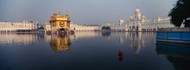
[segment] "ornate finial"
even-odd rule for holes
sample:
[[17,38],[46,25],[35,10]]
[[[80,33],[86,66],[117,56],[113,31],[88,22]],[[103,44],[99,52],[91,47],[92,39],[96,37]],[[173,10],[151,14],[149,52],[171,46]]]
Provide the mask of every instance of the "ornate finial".
[[57,15],[55,10],[54,15]]
[[68,17],[69,15],[67,11],[65,16]]

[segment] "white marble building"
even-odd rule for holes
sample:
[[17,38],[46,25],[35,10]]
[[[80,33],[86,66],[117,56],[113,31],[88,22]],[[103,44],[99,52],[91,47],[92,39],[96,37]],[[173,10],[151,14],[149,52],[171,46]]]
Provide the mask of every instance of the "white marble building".
[[143,14],[142,16],[141,13],[139,9],[136,9],[133,16],[130,16],[130,18],[127,22],[126,26],[125,27],[126,29],[124,30],[129,31],[142,31],[142,24],[145,22],[146,18]]
[[124,31],[125,29],[125,25],[124,20],[119,20],[119,22],[113,23],[109,22],[101,26],[104,27],[102,26],[107,26],[111,28],[111,31]]
[[159,17],[155,19],[146,19],[148,18],[143,15],[141,15],[141,13],[139,9],[136,9],[133,16],[130,16],[130,18],[127,22],[125,26],[125,31],[157,31],[159,27],[160,28],[171,28],[176,27],[174,25],[170,23],[170,18],[168,17],[161,17],[163,18]]
[[46,30],[44,31],[51,31],[51,28],[50,23],[46,22],[45,25],[44,29]]
[[142,25],[142,30],[145,31],[157,31],[159,27],[160,28],[174,28],[175,26],[174,25],[170,23],[170,18],[168,17],[160,17],[150,20],[146,20]]
[[112,31],[157,31],[159,27],[160,28],[171,28],[175,27],[174,25],[170,23],[170,18],[168,17],[160,17],[153,19],[147,19],[147,17],[145,17],[145,16],[141,14],[140,9],[137,9],[133,12],[135,13],[131,16],[130,17],[127,22],[124,22],[124,20],[120,20],[119,23],[113,23],[109,22],[106,24],[102,25],[102,27],[104,26],[108,26],[110,27]]
[[70,26],[70,30],[79,31],[90,31],[101,30],[101,27],[99,26],[93,26],[83,25],[79,25],[71,23]]
[[24,22],[0,22],[0,32],[12,32],[23,31],[27,31],[36,30],[37,28],[38,22],[29,22],[26,20],[22,21]]

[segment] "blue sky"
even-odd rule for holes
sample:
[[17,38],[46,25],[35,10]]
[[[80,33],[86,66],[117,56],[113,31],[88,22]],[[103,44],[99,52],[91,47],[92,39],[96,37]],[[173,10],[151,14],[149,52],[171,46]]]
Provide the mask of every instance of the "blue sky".
[[116,22],[120,19],[122,19],[127,20],[133,13],[136,8],[139,8],[142,14],[143,14],[149,18],[155,18],[159,16],[163,17],[168,15],[168,13],[173,7],[173,6],[177,0],[0,0],[0,21],[8,21],[21,22],[22,20],[37,21],[42,25],[44,23],[49,21],[49,17],[52,15],[54,11],[63,13],[64,15],[67,11],[72,19],[70,20],[76,24],[104,24],[107,22]]

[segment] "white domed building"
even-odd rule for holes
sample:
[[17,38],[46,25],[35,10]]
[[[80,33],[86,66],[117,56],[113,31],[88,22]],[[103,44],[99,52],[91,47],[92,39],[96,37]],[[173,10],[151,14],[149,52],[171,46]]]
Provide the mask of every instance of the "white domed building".
[[129,31],[142,31],[142,28],[141,28],[144,21],[145,21],[146,17],[142,15],[141,14],[140,10],[138,9],[136,9],[133,16],[130,16],[130,18],[127,23],[126,25],[126,29],[124,30]]
[[133,16],[130,16],[130,19],[128,20],[126,25],[125,26],[125,31],[157,31],[159,27],[160,28],[171,28],[175,27],[172,23],[171,25],[170,18],[168,17],[161,17],[163,18],[159,17],[155,19],[151,19],[151,20],[146,18],[143,14],[142,16],[141,13],[139,9],[136,9]]

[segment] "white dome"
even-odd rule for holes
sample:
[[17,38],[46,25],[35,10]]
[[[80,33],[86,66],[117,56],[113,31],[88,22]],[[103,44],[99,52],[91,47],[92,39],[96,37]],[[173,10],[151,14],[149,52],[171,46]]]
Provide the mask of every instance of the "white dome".
[[133,19],[133,16],[130,16],[130,19]]
[[136,12],[140,12],[140,9],[137,8],[135,11]]

